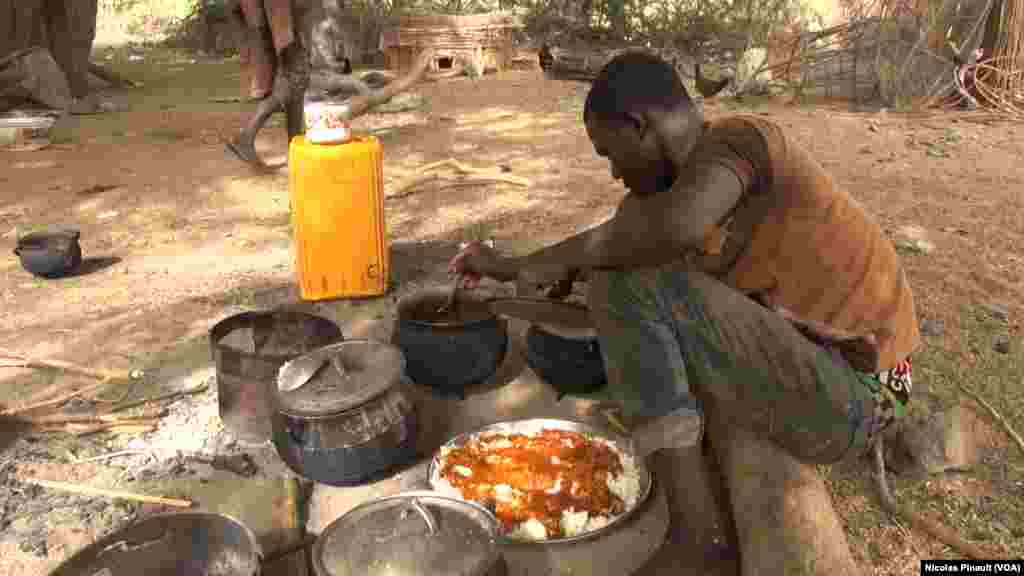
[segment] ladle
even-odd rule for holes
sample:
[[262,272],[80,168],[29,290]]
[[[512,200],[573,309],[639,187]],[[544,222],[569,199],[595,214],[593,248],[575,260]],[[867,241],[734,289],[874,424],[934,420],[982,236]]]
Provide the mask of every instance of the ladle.
[[449,313],[454,307],[456,300],[458,290],[464,279],[464,275],[460,273],[457,275],[449,296],[445,304],[437,310],[440,313]]

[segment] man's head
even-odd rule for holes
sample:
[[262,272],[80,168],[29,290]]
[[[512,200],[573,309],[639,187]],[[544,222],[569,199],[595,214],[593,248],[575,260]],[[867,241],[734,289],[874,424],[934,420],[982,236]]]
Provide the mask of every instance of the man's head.
[[618,55],[606,64],[593,83],[586,100],[584,118],[588,134],[598,154],[609,159],[614,178],[623,180],[624,185],[636,194],[648,194],[667,189],[675,179],[675,171],[662,136],[681,145],[692,140],[692,133],[700,124],[699,116],[675,69],[669,64],[651,52],[632,50]]

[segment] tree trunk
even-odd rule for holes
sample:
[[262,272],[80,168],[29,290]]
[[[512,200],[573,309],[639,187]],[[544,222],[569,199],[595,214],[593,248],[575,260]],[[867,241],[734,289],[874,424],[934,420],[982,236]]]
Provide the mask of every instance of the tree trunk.
[[88,78],[89,72],[89,60],[95,35],[98,4],[98,0],[45,0],[45,16],[48,45],[52,55],[66,75],[74,98],[84,98],[89,92]]
[[0,0],[0,58],[15,51],[37,46],[46,46],[44,31],[43,8],[43,0]]
[[756,437],[753,433],[733,425],[718,417],[712,406],[708,406],[707,431],[725,479],[740,550],[741,573],[745,576],[773,576],[783,574],[795,576],[854,576],[860,573],[848,547],[846,536],[823,480],[814,466],[799,461],[779,446]]
[[1001,21],[1003,13],[1003,0],[995,0],[985,25],[983,39],[981,46],[984,54],[983,58],[988,58],[993,56],[1000,37],[1000,33],[1002,28]]
[[0,0],[0,56],[22,49],[34,47],[46,47],[65,74],[73,96],[79,98],[88,94],[89,58],[95,36],[98,0]]

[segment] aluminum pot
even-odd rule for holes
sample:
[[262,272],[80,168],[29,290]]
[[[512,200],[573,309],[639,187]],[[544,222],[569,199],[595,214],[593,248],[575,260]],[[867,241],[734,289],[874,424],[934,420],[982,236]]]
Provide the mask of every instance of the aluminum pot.
[[526,361],[529,367],[543,380],[555,389],[559,399],[567,395],[584,395],[596,392],[607,386],[607,379],[598,337],[595,330],[569,330],[548,325],[534,324],[528,328],[525,336],[526,344]]
[[49,576],[182,576],[259,576],[263,551],[251,530],[237,520],[222,514],[198,512],[183,512],[156,515],[132,524],[97,541],[81,550],[59,565]]
[[334,486],[349,486],[368,482],[413,461],[417,455],[415,445],[417,425],[415,407],[402,389],[405,365],[404,357],[397,347],[382,342],[354,339],[326,346],[286,363],[281,368],[273,396],[272,437],[279,456],[296,473],[311,480]]
[[286,362],[324,346],[344,339],[342,332],[334,322],[316,315],[280,310],[242,312],[221,320],[210,331],[211,355],[215,364],[220,418],[235,435],[246,441],[264,442],[272,437],[270,392],[276,385],[279,370]]
[[62,277],[74,271],[82,263],[82,251],[79,243],[80,233],[76,228],[50,228],[31,232],[19,237],[14,252],[19,258],[24,269],[36,276],[51,279]]
[[397,324],[393,340],[406,356],[408,376],[417,384],[428,387],[442,395],[464,398],[467,388],[483,383],[494,375],[505,358],[508,347],[507,321],[491,310],[486,299],[472,293],[460,290],[450,311],[438,312],[446,304],[451,293],[451,287],[422,290],[398,301]]
[[502,576],[508,572],[498,545],[498,522],[491,513],[478,504],[428,491],[413,491],[369,501],[354,508],[327,527],[315,544],[313,550],[313,565],[316,576]]

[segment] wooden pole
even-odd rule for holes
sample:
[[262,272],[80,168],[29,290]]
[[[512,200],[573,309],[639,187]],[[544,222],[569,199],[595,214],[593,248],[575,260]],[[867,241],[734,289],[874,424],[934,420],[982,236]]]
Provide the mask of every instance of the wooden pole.
[[114,499],[121,499],[145,503],[157,504],[181,508],[189,508],[193,507],[193,502],[186,500],[151,496],[135,493],[97,488],[67,483],[29,478],[21,480],[25,483],[76,494],[106,497]]

